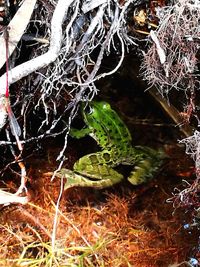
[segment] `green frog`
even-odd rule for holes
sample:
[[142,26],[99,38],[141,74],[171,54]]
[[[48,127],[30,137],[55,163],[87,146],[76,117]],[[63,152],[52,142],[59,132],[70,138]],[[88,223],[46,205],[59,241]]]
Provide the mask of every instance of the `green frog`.
[[138,185],[146,182],[153,177],[161,165],[165,156],[163,151],[153,149],[149,147],[139,146],[132,146],[132,137],[127,127],[116,112],[111,107],[107,102],[101,101],[91,101],[89,104],[82,108],[82,114],[86,127],[80,130],[72,128],[70,132],[71,137],[80,138],[89,135],[95,139],[98,144],[101,148],[101,151],[95,153],[87,154],[74,163],[73,171],[68,169],[62,168],[56,175],[56,176],[68,178],[64,188],[65,190],[71,187],[76,186],[102,188],[108,187],[120,182],[125,177],[113,168],[119,165],[133,165],[133,168],[128,178],[129,182],[134,185]]

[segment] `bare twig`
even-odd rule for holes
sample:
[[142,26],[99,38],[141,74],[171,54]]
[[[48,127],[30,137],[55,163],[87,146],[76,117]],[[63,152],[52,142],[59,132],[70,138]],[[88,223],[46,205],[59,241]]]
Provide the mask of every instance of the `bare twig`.
[[[26,76],[39,69],[48,65],[52,62],[55,61],[59,54],[61,48],[62,36],[62,26],[63,20],[64,20],[67,13],[69,7],[73,2],[75,0],[68,0],[70,1],[63,0],[59,0],[56,7],[52,18],[51,25],[51,33],[50,46],[48,52],[44,54],[22,64],[14,68],[9,71],[9,85],[17,81]],[[6,88],[6,74],[4,74],[4,75],[0,77],[0,82],[1,86],[0,90],[0,94],[5,94]]]
[[27,204],[28,202],[28,197],[26,196],[18,196],[15,194],[10,193],[2,190],[0,190],[0,204],[7,205],[14,203]]
[[193,92],[199,85],[198,77],[196,73],[197,67],[197,54],[199,47],[197,40],[200,38],[199,27],[200,8],[195,5],[194,1],[179,0],[173,5],[164,7],[157,10],[157,15],[160,20],[159,25],[156,31],[149,34],[153,39],[154,43],[150,45],[149,49],[144,55],[144,60],[142,64],[141,69],[144,78],[148,83],[150,87],[154,85],[162,95],[167,94],[171,90],[182,90],[186,92]]
[[[9,28],[9,45],[8,43],[9,56],[12,54],[21,38],[28,24],[34,8],[36,1],[37,0],[25,0],[11,21],[7,27],[8,30]],[[0,62],[0,70],[6,61],[6,48],[4,39],[4,35],[0,36],[0,49],[1,53]]]

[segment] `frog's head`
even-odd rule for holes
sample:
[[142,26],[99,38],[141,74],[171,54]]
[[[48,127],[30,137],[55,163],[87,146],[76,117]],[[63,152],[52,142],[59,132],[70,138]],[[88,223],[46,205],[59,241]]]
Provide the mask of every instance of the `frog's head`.
[[90,134],[97,142],[102,148],[106,148],[108,146],[115,146],[115,147],[119,146],[119,140],[124,140],[122,141],[127,143],[131,142],[131,136],[129,130],[123,122],[115,111],[111,107],[107,102],[103,101],[92,101],[85,105],[82,110],[84,121],[87,126],[90,130]]
[[91,102],[86,105],[87,106],[82,107],[82,111],[85,123],[89,126],[96,128],[96,123],[100,123],[105,120],[105,115],[108,115],[112,110],[110,104],[104,101],[96,102],[98,101],[91,101]]

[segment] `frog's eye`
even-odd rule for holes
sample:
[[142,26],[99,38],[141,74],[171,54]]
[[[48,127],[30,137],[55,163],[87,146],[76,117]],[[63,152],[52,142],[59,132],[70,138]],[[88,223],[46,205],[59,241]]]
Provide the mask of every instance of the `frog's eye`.
[[93,108],[92,108],[88,105],[87,105],[84,110],[86,114],[87,113],[89,115],[93,113]]
[[106,102],[102,102],[103,106],[102,105],[103,109],[108,110],[111,108],[110,104]]

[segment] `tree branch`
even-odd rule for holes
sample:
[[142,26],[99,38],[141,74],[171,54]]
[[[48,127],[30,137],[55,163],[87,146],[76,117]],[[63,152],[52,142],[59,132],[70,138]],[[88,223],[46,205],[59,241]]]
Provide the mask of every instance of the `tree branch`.
[[[55,61],[59,54],[61,48],[62,36],[62,24],[69,7],[73,2],[75,0],[59,0],[56,7],[52,18],[51,25],[51,31],[50,46],[48,52],[42,55],[28,61],[10,70],[8,74],[8,81],[9,85],[32,73],[33,72],[48,65],[54,61]],[[0,77],[0,82],[1,86],[0,90],[0,94],[4,95],[6,90],[6,73]]]

